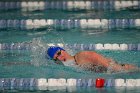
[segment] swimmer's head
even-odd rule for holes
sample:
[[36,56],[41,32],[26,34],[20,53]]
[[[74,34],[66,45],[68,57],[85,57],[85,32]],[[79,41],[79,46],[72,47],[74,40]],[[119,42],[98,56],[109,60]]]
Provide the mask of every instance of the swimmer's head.
[[49,57],[53,59],[56,52],[61,50],[65,50],[63,48],[54,46],[52,46],[48,48],[47,53]]

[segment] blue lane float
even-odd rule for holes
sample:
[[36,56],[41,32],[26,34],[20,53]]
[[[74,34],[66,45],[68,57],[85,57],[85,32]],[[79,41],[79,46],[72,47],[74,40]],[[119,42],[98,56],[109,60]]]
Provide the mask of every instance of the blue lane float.
[[81,1],[77,0],[79,1],[67,0],[68,1],[64,0],[59,0],[57,1],[53,0],[49,0],[51,1],[45,0],[47,1],[30,1],[14,2],[0,2],[0,10],[18,9],[21,9],[23,11],[31,11],[38,10],[53,9],[70,10],[74,11],[81,10],[90,10],[94,9],[101,10],[118,10],[120,9],[131,8],[133,9],[138,8],[139,10],[140,6],[140,1],[138,0],[130,0],[126,1],[114,0],[116,1],[109,0],[95,1],[97,0],[93,1],[89,0],[84,1],[80,0]]
[[[99,43],[95,44],[70,44],[54,43],[49,43],[45,45],[47,46],[45,47],[52,46],[58,46],[71,49],[82,50],[114,50],[129,51],[140,51],[140,44],[124,44],[126,43],[120,44],[115,44],[117,43],[112,44],[108,43],[104,44]],[[32,43],[26,43],[22,42],[24,43],[1,43],[0,46],[0,50],[30,50],[35,46],[32,46]]]
[[33,19],[21,20],[15,20],[17,19],[13,20],[9,19],[10,20],[2,20],[4,19],[0,20],[0,29],[12,28],[17,29],[30,29],[47,28],[47,27],[51,28],[51,27],[55,29],[71,29],[75,28],[84,29],[107,29],[128,28],[140,28],[140,19],[35,19],[31,20]]
[[[70,79],[60,78],[58,79],[52,78],[47,79],[43,78],[35,79],[37,78],[0,78],[0,90],[5,89],[31,89],[35,88],[33,89],[44,90],[51,90],[62,89],[66,89],[68,87],[91,87],[95,88],[97,86],[97,82],[100,87],[101,82],[100,81],[99,82],[100,78],[91,79],[93,78],[87,79],[82,79],[68,78]],[[103,81],[104,79],[104,82],[102,82],[103,86],[101,87],[131,87],[129,86],[134,87],[139,87],[140,85],[140,79],[120,79],[122,78],[118,79],[108,79],[102,78]]]

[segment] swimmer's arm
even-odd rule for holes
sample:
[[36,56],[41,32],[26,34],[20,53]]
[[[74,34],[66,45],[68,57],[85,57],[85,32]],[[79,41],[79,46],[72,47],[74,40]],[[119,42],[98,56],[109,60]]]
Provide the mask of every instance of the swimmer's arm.
[[92,61],[92,62],[96,62],[97,65],[100,65],[106,67],[104,68],[108,68],[111,67],[113,71],[114,69],[114,71],[127,70],[133,69],[136,68],[132,65],[127,65],[127,64],[123,66],[123,65],[117,63],[111,59],[105,57],[95,52],[88,53],[91,54],[89,56],[91,57]]
[[80,57],[85,57],[86,55],[86,58],[92,62],[94,63],[92,64],[95,64],[103,66],[107,68],[111,66],[113,66],[111,68],[113,69],[111,70],[118,71],[122,70],[122,69],[126,70],[130,69],[128,70],[136,68],[132,65],[129,65],[129,68],[125,63],[125,66],[120,65],[122,64],[117,64],[116,62],[109,59],[95,52],[93,52],[89,51],[91,52],[87,51],[86,52],[82,52],[78,55],[83,55]]
[[99,59],[98,59],[101,64],[106,67],[106,68],[111,67],[111,69],[115,71],[128,70],[135,70],[139,68],[135,66],[130,64],[119,64],[112,60],[112,61],[109,60],[103,57]]
[[109,67],[113,68],[111,69],[115,71],[119,71],[124,68],[121,67],[123,66],[114,62],[109,61],[107,58],[102,57],[98,59],[99,65],[102,65],[107,68]]
[[[91,57],[93,61],[94,63],[94,61],[98,63],[95,64],[100,65],[101,65],[107,68],[110,67],[111,63],[111,60],[95,52],[93,52],[91,56]],[[112,70],[116,71],[120,71],[122,68],[122,66],[121,65],[114,62],[113,61],[113,65]]]

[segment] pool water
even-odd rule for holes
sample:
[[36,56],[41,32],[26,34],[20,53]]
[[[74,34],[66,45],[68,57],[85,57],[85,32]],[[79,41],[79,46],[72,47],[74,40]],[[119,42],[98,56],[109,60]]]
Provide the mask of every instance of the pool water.
[[[46,78],[82,78],[95,78],[99,77],[114,78],[139,78],[139,72],[133,72],[135,73],[130,72],[126,73],[95,73],[91,71],[85,71],[81,69],[78,69],[69,67],[65,67],[60,65],[56,65],[52,60],[45,59],[45,55],[44,57],[41,51],[43,50],[37,51],[21,51],[23,50],[15,51],[7,50],[6,52],[5,50],[0,52],[1,56],[0,59],[2,60],[0,61],[1,63],[0,65],[2,70],[0,70],[0,77],[7,78],[13,77],[28,78],[34,77],[39,78],[43,77]],[[96,51],[107,57],[112,58],[120,63],[128,63],[140,66],[139,62],[140,56],[139,58],[140,53],[135,51],[106,51],[101,50],[103,51]],[[74,52],[73,53],[74,55]],[[127,77],[128,76],[130,77]]]
[[[61,78],[59,77],[68,78],[82,78],[80,77],[87,78],[101,77],[112,78],[139,78],[139,72],[131,73],[125,73],[125,74],[127,75],[123,75],[124,73],[118,73],[112,74],[100,73],[96,73],[77,69],[69,67],[60,66],[55,64],[50,60],[46,59],[44,55],[44,51],[46,51],[47,44],[50,43],[55,43],[72,44],[76,44],[74,43],[81,44],[91,44],[102,43],[104,44],[109,43],[113,44],[114,43],[120,44],[124,43],[129,44],[135,44],[139,43],[140,34],[138,30],[136,29],[125,29],[109,31],[102,33],[94,34],[88,34],[88,32],[84,32],[79,29],[73,29],[65,31],[61,31],[55,30],[50,31],[46,30],[42,31],[29,31],[27,32],[26,30],[22,31],[19,30],[15,31],[8,31],[9,29],[6,31],[1,31],[1,43],[5,43],[12,44],[12,43],[16,44],[20,42],[29,42],[32,47],[32,49],[26,50],[8,50],[10,49],[2,50],[0,52],[0,56],[1,54],[0,60],[1,64],[0,77],[6,78],[7,77],[21,77],[23,78],[28,77],[28,78],[32,77],[41,78],[41,77],[48,78]],[[112,58],[120,63],[128,63],[140,66],[139,62],[140,58],[140,52],[138,51],[121,51],[101,50],[96,50],[96,52],[100,53],[105,56],[111,58]],[[68,49],[70,48],[67,49],[72,55],[81,50],[73,49]],[[33,49],[34,46],[37,49]],[[94,33],[94,29],[93,32]]]
[[[112,73],[97,73],[90,71],[86,71],[79,68],[67,67],[60,65],[55,64],[52,60],[45,58],[45,52],[48,47],[48,44],[52,43],[55,44],[72,44],[70,45],[77,44],[95,44],[99,43],[104,44],[110,43],[111,44],[117,43],[118,44],[140,44],[140,33],[139,28],[128,28],[106,29],[84,29],[80,28],[64,29],[56,29],[49,27],[50,28],[36,29],[26,29],[12,28],[0,29],[0,44],[9,44],[9,45],[22,43],[26,43],[30,45],[30,49],[2,49],[1,47],[0,54],[0,78],[14,78],[12,77],[19,78],[60,78],[96,78],[100,77],[118,79],[116,78],[133,79],[138,79],[140,76],[139,71],[126,72]],[[44,10],[30,11],[12,10],[0,11],[0,19],[8,20],[9,19],[19,19],[19,20],[23,19],[27,20],[28,19],[97,19],[135,19],[139,18],[140,14],[139,9],[134,9],[112,10],[113,11],[105,10],[85,10],[77,11],[57,10],[51,9],[53,10]],[[135,50],[131,51],[113,50],[89,50],[91,51],[95,51],[107,57],[111,58],[115,60],[119,63],[127,63],[136,65],[140,67],[140,52]],[[129,92],[138,93],[140,90],[136,87],[130,88],[126,88],[120,87],[122,88],[105,88],[101,89],[91,88],[78,88],[75,90],[69,91],[68,89],[60,90],[56,90],[61,93],[66,92],[78,92],[83,93],[87,92],[108,93],[118,93],[122,92],[129,93]],[[73,55],[82,50],[80,49],[65,48],[69,53]],[[8,92],[21,93],[27,91],[23,89],[19,90],[1,90],[1,92]],[[45,90],[43,91],[26,89],[33,93],[48,92],[52,93],[56,91],[49,91]]]
[[[9,44],[28,43],[32,46],[32,49],[28,50],[11,50],[5,49],[7,50],[1,50],[0,52],[1,58],[0,56],[1,68],[1,77],[38,77],[53,78],[51,77],[57,78],[61,77],[68,78],[72,77],[77,78],[83,77],[87,78],[94,77],[98,77],[98,75],[102,75],[104,77],[112,76],[114,78],[127,78],[123,75],[119,74],[115,74],[109,75],[90,72],[62,66],[59,66],[55,64],[53,64],[52,60],[45,59],[45,55],[44,51],[46,51],[47,45],[47,44],[51,43],[74,44],[95,44],[100,43],[104,44],[108,43],[113,44],[115,43],[120,44],[126,43],[124,44],[139,44],[140,40],[140,36],[139,29],[135,28],[131,29],[132,28],[108,29],[83,29],[79,28],[65,29],[43,28],[45,29],[28,29],[9,28],[5,29],[1,29],[0,40],[1,44],[5,43]],[[107,11],[99,10],[93,11],[95,10],[87,11],[88,10],[77,11],[55,10],[51,9],[53,10],[31,11],[26,11],[22,12],[21,10],[17,10],[1,11],[0,19],[38,19],[42,18],[47,19],[74,19],[93,18],[130,18],[135,19],[133,18],[138,18],[140,14],[137,9],[133,11],[128,9],[124,10],[116,11]],[[138,51],[122,51],[100,50],[96,52],[98,52],[102,54],[107,57],[110,57],[114,59],[120,63],[131,63],[135,65],[140,65],[139,63],[140,57],[140,52]],[[71,49],[67,49],[72,55],[81,50]],[[139,77],[139,74],[135,75],[131,75],[130,79],[131,78],[135,78]],[[129,76],[129,73],[124,73]],[[37,49],[33,49],[34,46]],[[122,16],[125,15],[125,17]]]
[[133,18],[139,18],[140,14],[139,13],[139,9],[125,9],[117,11],[118,10],[110,10],[112,11],[108,10],[81,10],[77,11],[61,10],[57,10],[53,9],[51,10],[45,10],[29,11],[13,10],[8,10],[7,12],[3,11],[1,11],[1,13],[0,18],[3,19],[43,19],[41,18],[48,19],[83,19],[94,18],[92,19],[99,18],[105,19],[118,18],[127,18],[125,19],[130,18],[130,19]]
[[[1,43],[24,42],[29,42],[33,40],[33,38],[40,38],[42,39],[44,43],[63,43],[68,43],[72,44],[77,43],[81,44],[81,43],[85,44],[96,43],[115,43],[122,44],[120,43],[133,44],[139,44],[140,40],[140,36],[139,29],[128,29],[130,28],[124,29],[120,29],[100,30],[96,29],[98,30],[93,29],[93,30],[74,29],[60,30],[62,29],[57,30],[52,28],[53,29],[44,29],[32,30],[28,30],[10,29],[2,29],[1,32],[0,37],[0,41]],[[71,37],[72,35],[72,39]]]

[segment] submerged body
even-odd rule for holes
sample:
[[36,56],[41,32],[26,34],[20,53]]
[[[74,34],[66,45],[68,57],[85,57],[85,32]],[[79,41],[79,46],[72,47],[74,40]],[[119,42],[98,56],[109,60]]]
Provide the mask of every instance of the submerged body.
[[[97,53],[93,51],[83,51],[79,52],[73,56],[72,56],[63,49],[62,48],[58,49],[60,48],[57,49],[53,52],[51,51],[50,53],[52,53],[54,54],[50,56],[53,58],[53,59],[61,61],[65,66],[76,66],[76,65],[87,70],[92,70],[96,72],[105,72],[109,69],[111,69],[113,71],[117,72],[123,70],[132,70],[137,69],[137,67],[133,65],[127,64],[119,64],[111,59],[105,57],[100,54]],[[57,47],[50,47],[48,50],[48,51],[50,50],[49,49],[54,50],[52,49]],[[48,53],[49,56],[49,52],[48,52]]]

